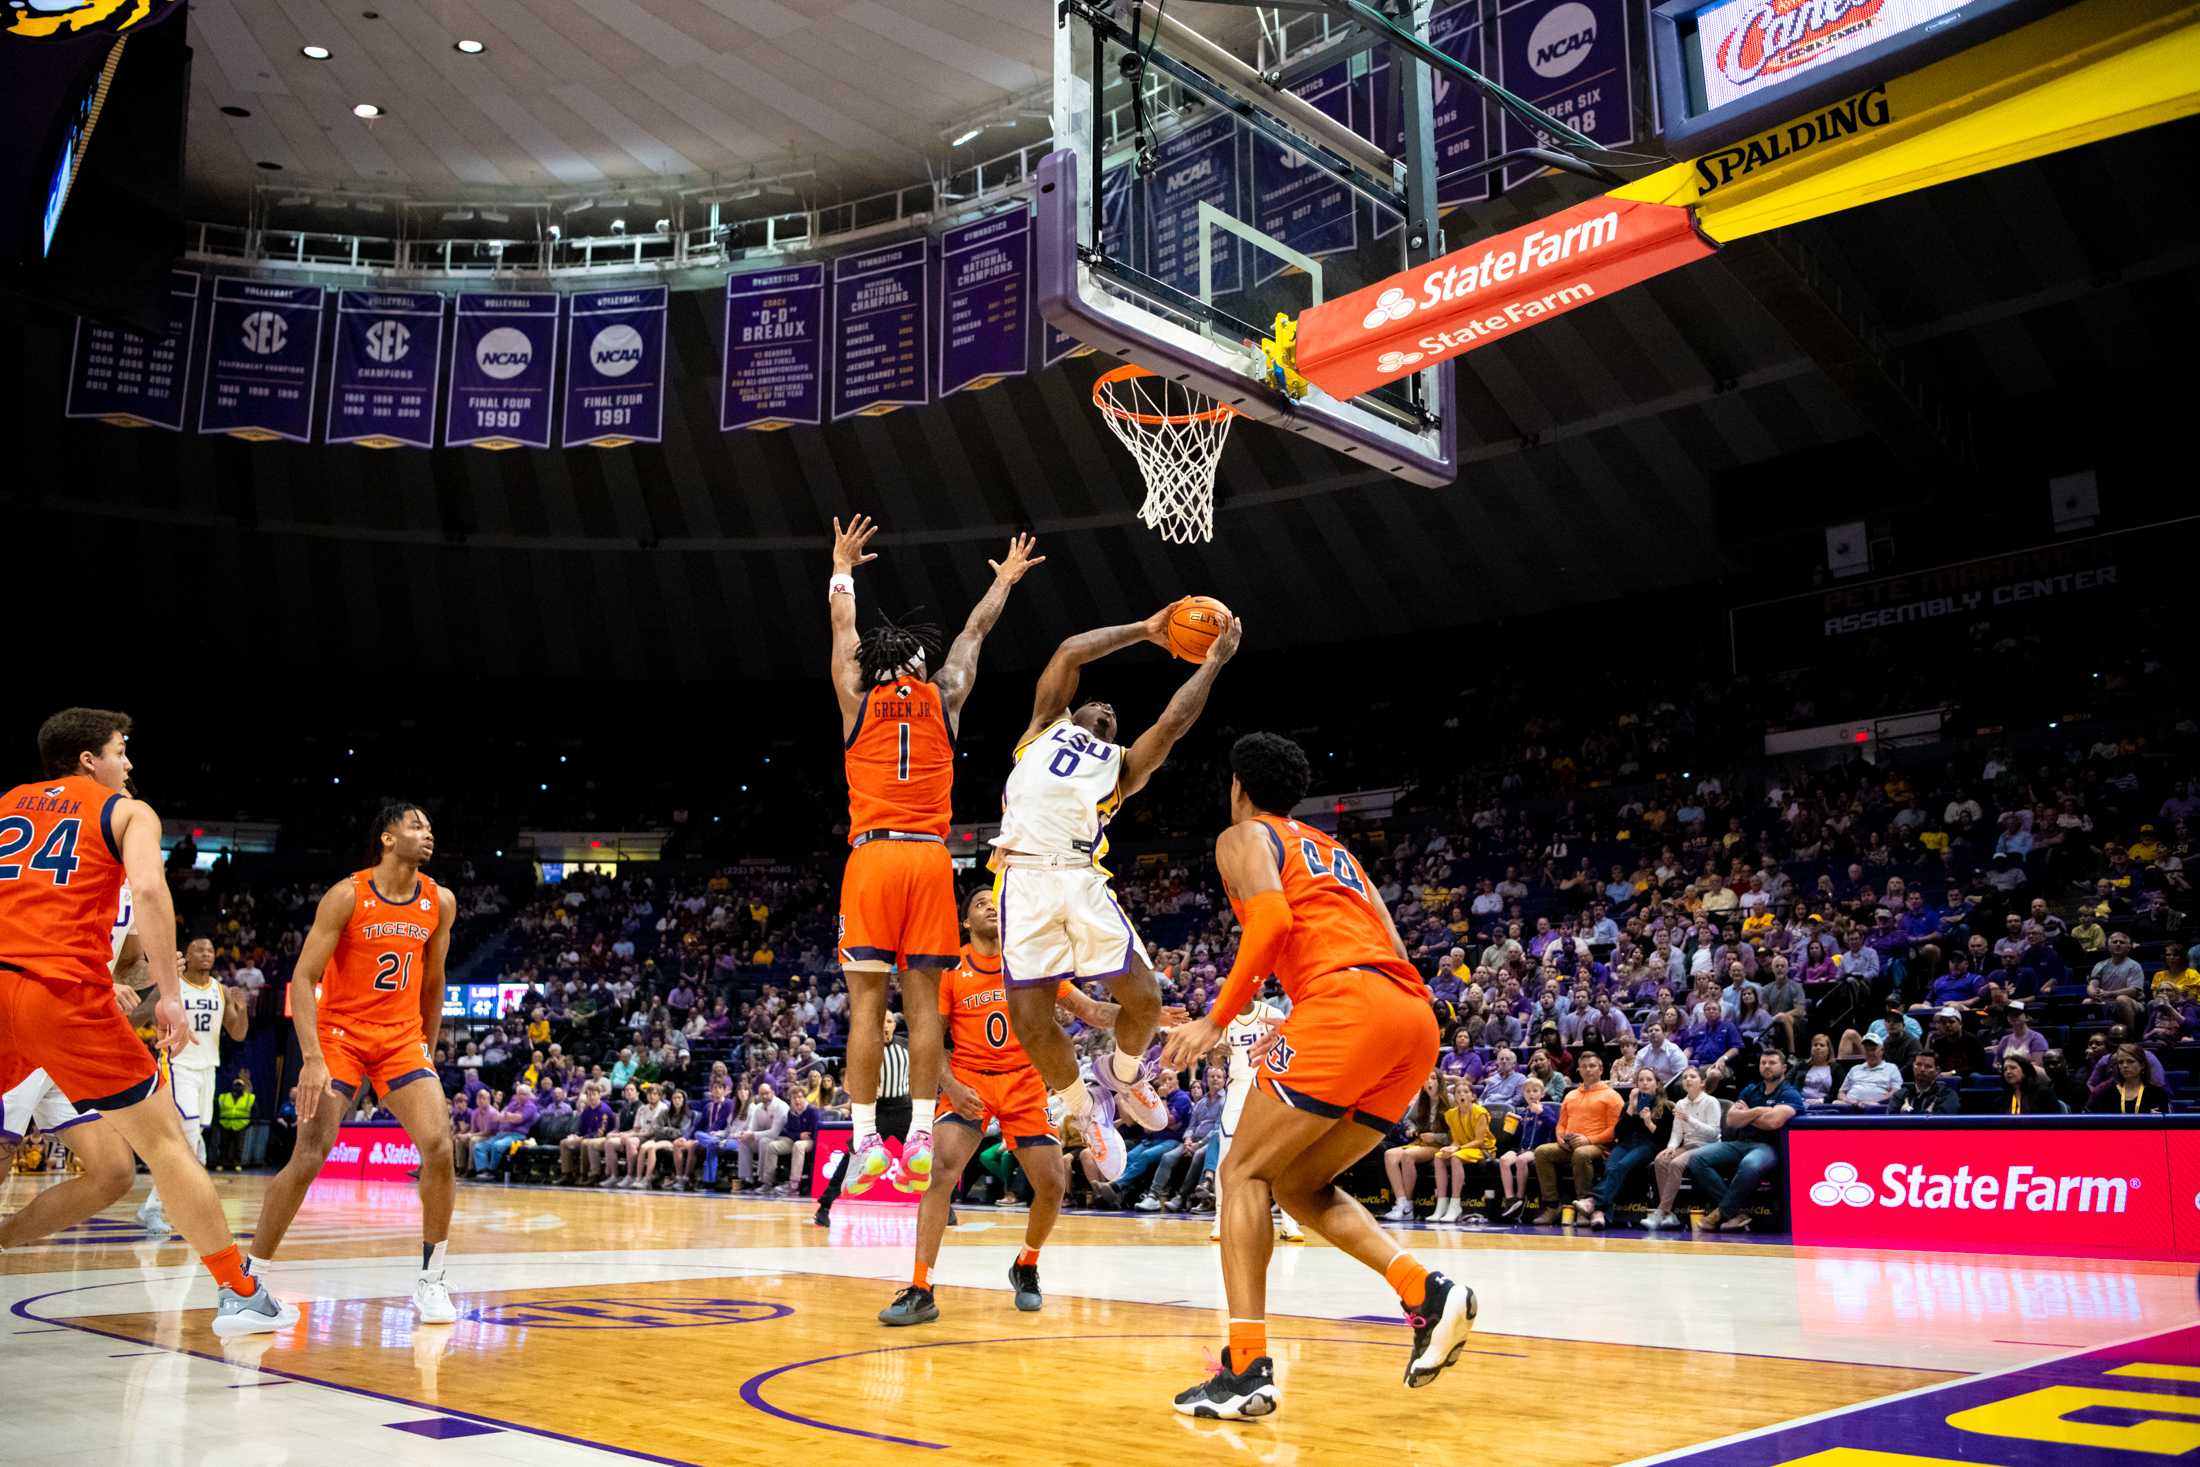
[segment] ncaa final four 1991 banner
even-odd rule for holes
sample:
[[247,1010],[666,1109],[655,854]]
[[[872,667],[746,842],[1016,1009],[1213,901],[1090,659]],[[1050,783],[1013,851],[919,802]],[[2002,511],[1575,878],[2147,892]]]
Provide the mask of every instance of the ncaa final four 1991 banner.
[[330,444],[357,443],[371,448],[434,447],[437,380],[443,330],[444,298],[436,293],[402,293],[344,289],[338,293],[325,439]]
[[490,449],[551,446],[551,424],[560,297],[553,293],[459,295],[455,304],[454,345],[444,440],[447,446],[477,446]]
[[324,288],[314,285],[282,285],[237,278],[216,278],[209,318],[199,426],[202,433],[224,433],[251,441],[310,441],[312,408],[317,382]]
[[160,427],[181,432],[186,412],[186,384],[199,307],[201,277],[193,272],[173,271],[170,277],[168,330],[159,338],[148,338],[120,328],[80,318],[76,327],[64,416],[74,418],[96,418],[118,427]]
[[636,442],[660,442],[662,437],[665,325],[669,287],[659,286],[576,294],[568,298],[569,316],[563,446],[617,447]]

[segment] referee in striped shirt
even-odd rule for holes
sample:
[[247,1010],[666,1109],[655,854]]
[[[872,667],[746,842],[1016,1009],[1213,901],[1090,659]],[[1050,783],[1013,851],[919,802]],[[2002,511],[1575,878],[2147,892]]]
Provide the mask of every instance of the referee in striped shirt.
[[[884,1044],[877,1108],[880,1135],[905,1135],[911,1116],[910,1077],[910,1056],[907,1046],[898,1036],[899,1017],[889,1009],[884,1018]],[[831,1206],[841,1193],[845,1172],[854,1152],[844,1150],[835,1160],[835,1169],[819,1202],[813,1221],[820,1226],[828,1226]]]

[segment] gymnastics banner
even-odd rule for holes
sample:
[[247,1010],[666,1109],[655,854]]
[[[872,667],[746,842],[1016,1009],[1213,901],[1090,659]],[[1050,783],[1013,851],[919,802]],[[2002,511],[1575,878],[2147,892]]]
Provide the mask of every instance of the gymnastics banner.
[[842,257],[833,261],[834,377],[832,392],[833,418],[887,413],[904,406],[920,406],[929,401],[929,241],[922,238]]
[[579,293],[568,298],[569,317],[563,446],[619,447],[636,442],[656,443],[662,440],[665,334],[668,287],[659,285],[611,291]]
[[751,428],[767,430],[822,423],[824,402],[823,364],[825,265],[812,263],[730,276],[726,281],[721,431]]
[[338,292],[325,442],[356,443],[369,448],[434,447],[437,381],[443,333],[444,297],[434,293],[406,293],[345,289]]
[[189,359],[197,323],[201,277],[194,272],[173,271],[170,278],[168,328],[162,337],[152,338],[79,317],[73,341],[65,417],[94,418],[121,427],[157,427],[180,432],[184,426]]
[[938,396],[990,387],[1005,377],[1023,375],[1028,367],[1031,212],[1020,207],[947,231],[941,238],[942,302]]
[[475,446],[490,449],[551,446],[551,418],[555,373],[555,347],[560,310],[559,297],[551,293],[458,295],[455,304],[454,343],[445,430],[445,446]]
[[287,285],[224,277],[214,280],[202,384],[199,429],[202,433],[223,433],[250,441],[310,441],[312,407],[317,384],[324,289],[316,285]]

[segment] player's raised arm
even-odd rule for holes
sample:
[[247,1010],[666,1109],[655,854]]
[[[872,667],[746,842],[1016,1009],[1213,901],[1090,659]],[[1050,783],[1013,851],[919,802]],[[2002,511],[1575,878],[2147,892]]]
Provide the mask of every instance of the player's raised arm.
[[116,803],[113,827],[132,895],[136,919],[135,933],[157,991],[154,1016],[158,1044],[171,1056],[182,1051],[190,1037],[180,1001],[180,984],[176,964],[175,915],[159,842],[161,826],[157,815],[142,801],[125,797]]
[[844,529],[837,515],[834,519],[833,569],[828,594],[832,633],[831,678],[843,718],[844,738],[853,732],[863,693],[857,660],[856,606],[852,573],[855,568],[878,557],[864,548],[879,529],[868,516],[857,514]]
[[1181,1070],[1220,1043],[1231,1019],[1241,1011],[1274,968],[1294,925],[1292,910],[1284,893],[1277,840],[1271,829],[1257,820],[1246,820],[1227,829],[1217,840],[1216,859],[1228,896],[1242,907],[1244,928],[1235,960],[1206,1015],[1170,1029],[1161,1060],[1164,1070]]
[[296,1104],[298,1125],[305,1128],[328,1095],[330,1079],[320,1047],[315,986],[332,960],[343,928],[354,913],[356,898],[352,883],[346,880],[331,887],[318,905],[314,922],[301,948],[291,976],[292,1012],[301,1055]]
[[420,993],[424,1037],[432,1037],[440,1032],[446,980],[446,960],[455,923],[457,900],[455,893],[446,886],[438,911],[438,924],[424,951],[424,975]]
[[1067,638],[1058,647],[1042,673],[1037,686],[1032,717],[1022,741],[1026,741],[1068,714],[1084,664],[1144,641],[1167,647],[1167,620],[1176,603],[1172,603],[1140,622],[1096,629]]
[[951,724],[957,722],[962,708],[974,684],[979,654],[983,642],[1003,614],[1010,590],[1029,569],[1044,563],[1045,557],[1032,555],[1036,542],[1031,535],[1014,536],[1003,560],[988,562],[996,575],[993,584],[975,606],[961,632],[952,643],[935,680],[944,701]]
[[[1211,646],[1207,657],[1174,695],[1158,720],[1132,744],[1125,756],[1119,793],[1126,799],[1141,790],[1166,759],[1174,744],[1190,729],[1202,711],[1221,666],[1236,654],[1242,635],[1242,621],[1233,616]],[[1234,1011],[1225,1011],[1225,1021]]]

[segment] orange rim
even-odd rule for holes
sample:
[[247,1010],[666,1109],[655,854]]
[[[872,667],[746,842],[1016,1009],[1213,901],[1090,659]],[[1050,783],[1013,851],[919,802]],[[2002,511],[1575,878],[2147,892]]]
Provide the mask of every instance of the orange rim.
[[1092,395],[1096,407],[1113,417],[1150,426],[1182,426],[1197,422],[1214,422],[1239,415],[1237,409],[1218,403],[1208,409],[1197,412],[1176,414],[1152,414],[1134,410],[1114,401],[1109,393],[1112,385],[1145,377],[1155,377],[1160,375],[1137,364],[1127,364],[1103,373],[1095,382]]

